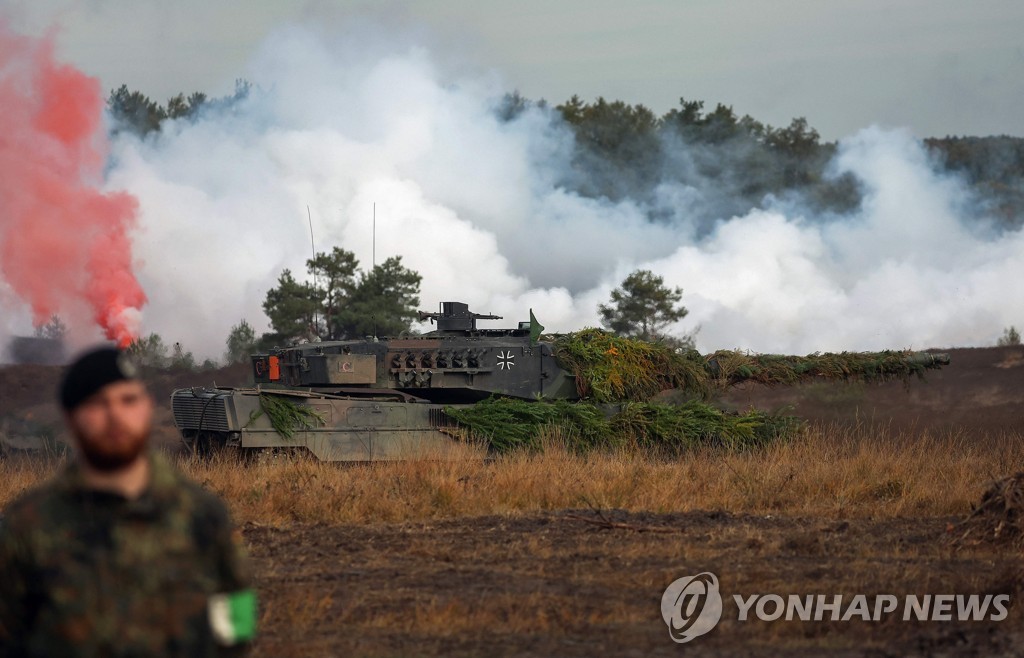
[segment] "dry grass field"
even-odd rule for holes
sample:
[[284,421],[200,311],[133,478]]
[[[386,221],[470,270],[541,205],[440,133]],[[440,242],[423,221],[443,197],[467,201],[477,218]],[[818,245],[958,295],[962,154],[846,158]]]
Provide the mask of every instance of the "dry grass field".
[[510,515],[566,509],[620,510],[661,513],[719,510],[737,514],[771,514],[804,515],[839,520],[857,518],[889,519],[915,515],[965,515],[989,482],[1001,475],[1024,469],[1024,443],[1019,435],[973,437],[966,433],[905,435],[876,428],[812,427],[795,441],[763,449],[732,453],[713,449],[689,454],[681,459],[661,459],[633,451],[576,455],[564,449],[555,434],[541,454],[514,454],[487,461],[482,453],[467,447],[465,459],[453,461],[430,460],[343,466],[281,455],[241,467],[231,456],[210,461],[180,458],[183,471],[232,502],[238,522],[273,526],[291,523],[355,524],[413,522],[487,515]]
[[[737,621],[730,594],[844,594],[1009,593],[1014,603],[1021,593],[1023,555],[1012,542],[958,541],[964,519],[994,477],[1024,469],[1024,443],[1018,435],[976,437],[966,433],[908,434],[867,427],[813,426],[795,442],[743,453],[704,451],[671,461],[634,452],[576,455],[565,450],[553,432],[542,454],[515,454],[488,461],[470,447],[463,461],[425,461],[339,466],[281,454],[246,464],[227,456],[209,461],[177,457],[184,472],[228,500],[254,560],[262,603],[258,656],[563,655],[845,655],[1014,655],[1024,649],[1021,607],[1015,604],[1002,622]],[[670,640],[659,609],[661,593],[673,579],[703,571],[717,573],[726,597],[726,617],[712,633],[682,648]],[[53,472],[53,461],[15,460],[0,465],[0,503]]]

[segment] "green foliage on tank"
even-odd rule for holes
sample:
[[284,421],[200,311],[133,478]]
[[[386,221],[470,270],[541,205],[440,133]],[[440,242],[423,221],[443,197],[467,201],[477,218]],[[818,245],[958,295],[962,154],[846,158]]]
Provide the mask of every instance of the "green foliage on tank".
[[314,429],[325,425],[326,421],[323,415],[308,406],[300,404],[287,397],[267,392],[259,393],[259,410],[255,413],[250,415],[250,422],[254,421],[265,413],[275,431],[285,439],[292,439],[296,432]]
[[581,397],[600,402],[647,401],[664,390],[679,389],[705,399],[730,386],[748,381],[766,385],[790,385],[819,381],[855,381],[878,382],[893,380],[907,380],[912,376],[923,377],[926,370],[949,364],[947,355],[905,351],[819,353],[802,356],[755,354],[721,349],[705,356],[694,350],[678,350],[666,345],[618,336],[598,329],[586,329],[557,338],[555,342],[555,355],[561,366],[573,374]]
[[691,400],[677,406],[647,402],[629,402],[610,414],[589,402],[545,401],[541,400],[532,402],[501,398],[493,398],[468,407],[444,409],[446,413],[486,442],[491,450],[499,454],[519,450],[541,449],[544,431],[555,431],[571,450],[582,453],[595,449],[633,446],[673,455],[703,447],[720,447],[732,449],[746,449],[796,437],[802,425],[796,417],[753,410],[737,414],[722,411],[702,401]]

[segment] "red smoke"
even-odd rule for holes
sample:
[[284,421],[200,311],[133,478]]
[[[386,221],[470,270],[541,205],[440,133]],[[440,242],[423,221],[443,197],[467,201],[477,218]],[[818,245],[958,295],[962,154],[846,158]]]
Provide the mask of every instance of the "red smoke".
[[70,66],[55,63],[53,38],[32,39],[13,34],[0,22],[0,236],[0,275],[20,298],[30,305],[36,325],[44,324],[54,314],[74,315],[75,307],[86,301],[96,322],[109,338],[124,346],[137,336],[138,312],[147,299],[132,270],[131,242],[127,233],[135,224],[138,201],[127,193],[102,193],[101,188],[107,144],[102,120],[103,100],[99,81]]

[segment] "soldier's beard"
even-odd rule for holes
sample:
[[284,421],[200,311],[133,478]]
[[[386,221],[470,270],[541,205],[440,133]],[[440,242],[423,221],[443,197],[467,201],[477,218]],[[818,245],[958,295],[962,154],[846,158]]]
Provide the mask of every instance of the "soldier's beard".
[[124,468],[136,461],[145,449],[148,441],[148,431],[133,433],[126,430],[122,430],[97,437],[90,437],[79,431],[76,432],[78,440],[80,455],[87,464],[97,471],[106,473],[115,472]]

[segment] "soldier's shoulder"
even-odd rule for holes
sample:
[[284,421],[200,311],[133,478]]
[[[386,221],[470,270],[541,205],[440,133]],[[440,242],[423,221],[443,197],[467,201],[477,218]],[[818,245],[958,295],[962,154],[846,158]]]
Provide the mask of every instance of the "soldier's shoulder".
[[66,506],[66,490],[58,478],[31,488],[23,492],[5,506],[0,519],[0,527],[17,529],[22,528],[37,528],[42,524],[62,514]]

